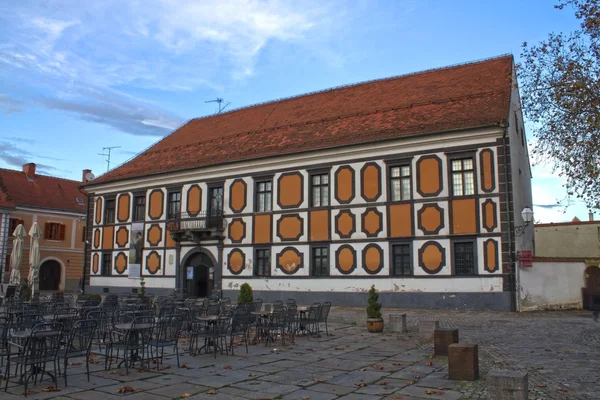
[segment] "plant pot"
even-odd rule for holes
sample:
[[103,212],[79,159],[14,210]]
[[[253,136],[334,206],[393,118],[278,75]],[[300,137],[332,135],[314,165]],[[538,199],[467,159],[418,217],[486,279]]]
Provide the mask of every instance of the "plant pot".
[[368,318],[366,322],[368,331],[374,333],[379,333],[383,331],[384,327],[384,322],[382,318]]

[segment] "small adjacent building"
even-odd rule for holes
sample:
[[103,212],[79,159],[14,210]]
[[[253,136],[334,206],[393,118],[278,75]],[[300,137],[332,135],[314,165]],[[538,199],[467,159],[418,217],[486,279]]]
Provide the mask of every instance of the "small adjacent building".
[[300,303],[331,301],[337,305],[364,306],[368,287],[375,285],[385,306],[404,307],[516,310],[516,253],[533,248],[533,225],[516,237],[513,227],[522,225],[521,210],[531,205],[531,172],[512,55],[487,60],[366,82],[259,104],[206,117],[193,119],[136,157],[86,185],[90,197],[88,227],[91,243],[86,273],[86,292],[107,293],[130,292],[139,288],[138,278],[143,277],[147,291],[159,295],[178,291],[187,296],[205,296],[220,288],[224,296],[235,297],[241,284],[249,282],[256,296],[266,301],[293,297]]
[[[82,182],[37,174],[35,163],[24,164],[22,171],[0,168],[0,261],[3,284],[8,283],[10,271],[10,260],[14,230],[19,224],[23,224],[27,232],[36,221],[42,233],[40,240],[40,256],[39,287],[40,291],[75,291],[80,288],[82,275],[86,232],[86,221],[87,199],[85,191],[78,189]],[[29,271],[29,251],[30,237],[26,236],[24,243],[20,272],[23,279],[27,278]],[[85,170],[84,175],[91,171]]]

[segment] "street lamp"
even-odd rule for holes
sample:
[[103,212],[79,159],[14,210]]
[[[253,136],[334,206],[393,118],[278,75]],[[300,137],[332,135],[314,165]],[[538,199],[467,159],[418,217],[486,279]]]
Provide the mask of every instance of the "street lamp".
[[521,214],[522,218],[525,223],[525,225],[517,226],[515,228],[515,234],[516,236],[520,236],[524,234],[525,230],[533,220],[533,211],[527,206],[522,210]]

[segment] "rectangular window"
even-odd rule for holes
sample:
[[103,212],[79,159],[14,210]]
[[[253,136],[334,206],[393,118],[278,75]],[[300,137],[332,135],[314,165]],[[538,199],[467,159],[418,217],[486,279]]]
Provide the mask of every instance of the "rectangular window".
[[171,219],[175,218],[179,218],[181,211],[181,194],[180,190],[175,192],[169,192],[168,197],[168,218]]
[[9,236],[12,236],[14,231],[15,231],[16,227],[20,224],[24,225],[24,220],[23,220],[16,218],[11,218],[9,221],[9,233],[8,231]]
[[85,243],[86,239],[87,227],[85,226],[83,226],[82,230],[82,234],[81,241]]
[[474,163],[472,158],[467,158],[463,159],[458,159],[452,160],[451,166],[452,172],[452,187],[454,196],[467,196],[475,194],[474,171]]
[[270,249],[255,249],[254,273],[255,276],[270,276]]
[[61,241],[65,240],[65,225],[58,223],[46,223],[44,233],[44,239],[49,240]]
[[412,275],[411,261],[411,257],[410,244],[398,244],[392,246],[393,276],[408,276]]
[[262,181],[260,182],[256,182],[256,212],[267,212],[271,211],[272,201],[272,181]]
[[104,224],[109,224],[114,223],[115,219],[115,200],[113,199],[111,200],[106,200],[105,210],[104,215]]
[[311,176],[311,207],[318,207],[325,206],[329,205],[329,183],[328,174],[316,174]]
[[454,266],[456,275],[473,275],[476,273],[475,268],[475,259],[474,242],[454,242]]
[[313,276],[320,277],[329,276],[329,268],[328,247],[313,247],[312,250],[312,266]]
[[411,199],[411,183],[410,168],[407,164],[406,166],[396,166],[390,168],[390,181],[391,201],[402,201]]
[[110,254],[103,254],[102,256],[101,275],[104,276],[110,276],[112,271],[112,255]]
[[136,222],[144,221],[145,219],[145,205],[146,199],[145,195],[141,195],[143,196],[138,196],[134,197],[134,206],[133,221]]

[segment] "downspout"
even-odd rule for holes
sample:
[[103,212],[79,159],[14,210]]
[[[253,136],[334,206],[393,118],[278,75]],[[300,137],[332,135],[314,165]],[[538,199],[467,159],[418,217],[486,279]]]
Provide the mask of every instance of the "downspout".
[[509,278],[512,293],[511,300],[511,311],[516,312],[518,309],[518,291],[516,286],[517,282],[516,273],[516,266],[514,261],[513,236],[512,227],[514,222],[513,219],[513,211],[510,206],[509,190],[512,190],[512,184],[509,189],[509,165],[507,157],[507,151],[511,151],[507,142],[508,125],[504,127],[503,142],[504,149],[503,154],[504,161],[505,189],[506,191],[505,196],[505,200],[508,218],[508,227],[507,231],[508,241],[509,261],[511,269]]
[[84,243],[84,252],[82,272],[81,292],[83,294],[85,293],[86,271],[87,266],[88,244],[88,237],[92,237],[90,235],[91,231],[90,230],[91,225],[89,217],[89,212],[90,208],[89,197],[87,192],[82,192],[80,188],[77,190],[84,195],[86,199],[86,214],[85,221],[86,231]]

